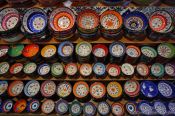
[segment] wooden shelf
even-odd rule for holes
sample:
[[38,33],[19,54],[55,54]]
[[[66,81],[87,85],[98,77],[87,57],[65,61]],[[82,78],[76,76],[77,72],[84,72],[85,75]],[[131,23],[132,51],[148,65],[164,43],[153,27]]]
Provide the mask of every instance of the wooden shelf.
[[[159,44],[165,42],[171,43],[175,43],[175,41],[171,40],[165,41],[158,40],[160,41],[152,41],[147,38],[144,38],[146,39],[142,41],[134,40],[130,40],[124,37],[118,40],[119,39],[108,39],[101,37],[93,39],[87,39],[81,38],[77,36],[75,37],[74,37],[68,40],[68,41],[72,41],[74,43],[78,43],[82,41],[87,41],[91,43],[108,43],[108,44],[113,42],[116,41],[120,41],[126,44],[135,44],[148,45]],[[18,42],[14,43],[10,43],[3,41],[5,40],[0,39],[0,45],[16,44],[30,44],[34,43],[32,41],[28,39],[24,39]],[[46,42],[35,42],[38,44],[60,44],[58,43],[63,42],[55,39],[56,38],[50,38],[52,39]]]
[[143,77],[138,78],[137,76],[129,77],[121,77],[111,78],[108,76],[107,76],[103,78],[98,78],[94,77],[88,78],[84,78],[80,76],[78,77],[80,78],[63,77],[65,78],[60,77],[62,78],[48,77],[40,77],[42,76],[36,77],[31,77],[27,76],[23,77],[17,77],[13,76],[9,78],[5,77],[0,77],[0,80],[33,80],[31,79],[36,80],[40,80],[38,81],[42,80],[40,81],[47,80],[62,81],[88,81],[92,82],[99,81],[126,81],[131,79],[140,81],[147,80],[157,81],[164,80],[175,81],[175,79],[170,77],[157,78],[153,77],[141,78]]

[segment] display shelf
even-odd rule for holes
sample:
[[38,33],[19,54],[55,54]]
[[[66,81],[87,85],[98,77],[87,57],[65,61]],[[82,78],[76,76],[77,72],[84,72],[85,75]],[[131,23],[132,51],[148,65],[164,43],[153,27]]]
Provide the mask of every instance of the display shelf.
[[[134,40],[130,40],[125,37],[123,37],[120,39],[106,39],[102,37],[98,36],[100,37],[93,39],[84,39],[78,36],[78,34],[77,34],[72,38],[67,40],[73,41],[71,42],[76,43],[78,43],[82,41],[87,41],[91,43],[112,43],[114,41],[120,41],[127,44],[142,44],[140,45],[147,44],[145,45],[150,44],[158,44],[164,42],[166,41],[160,41],[162,40],[156,41],[152,41],[147,38],[144,38],[146,39],[142,41]],[[0,39],[0,45],[3,44],[1,45],[8,44],[18,44],[16,43],[25,44],[29,44],[34,43],[29,39],[24,38],[24,39],[18,42],[14,43],[10,43],[3,41],[5,40]],[[51,39],[51,40],[43,42],[37,42],[35,43],[42,44],[57,44],[61,42],[61,41],[56,40],[53,36]],[[33,6],[31,6],[31,8],[34,7],[47,8],[43,6],[42,5],[38,3]],[[106,6],[106,5],[100,2],[99,2],[94,6]],[[131,3],[126,7],[138,7],[138,6],[132,3]],[[158,7],[168,7],[168,5],[164,4],[162,4]],[[175,43],[175,39],[174,41],[172,40],[168,40],[165,42]],[[55,6],[56,7],[63,7],[63,4],[57,4],[59,5]],[[11,7],[11,6],[7,4],[8,5],[6,5],[1,8],[6,7]],[[28,6],[27,8],[29,8]]]
[[[93,39],[86,39],[76,36],[70,39],[67,40],[70,41],[74,43],[78,43],[82,41],[87,41],[91,43],[111,43],[115,41],[120,41],[126,44],[137,44],[146,45],[159,44],[165,42],[171,43],[175,43],[175,41],[171,40],[163,41],[160,40],[156,41],[152,41],[147,38],[146,37],[143,41],[135,40],[130,40],[125,37],[123,37],[120,39],[108,39],[101,37]],[[10,43],[3,41],[5,40],[0,39],[0,45],[16,44],[32,44],[33,42],[29,39],[24,39],[18,42],[14,43]],[[58,44],[63,41],[59,41],[54,38],[51,38],[50,40],[46,42],[47,41],[43,42],[36,42],[34,43],[41,44]]]
[[22,77],[17,77],[13,76],[11,77],[0,77],[0,80],[33,80],[31,79],[36,80],[48,80],[63,81],[91,81],[89,82],[94,81],[124,81],[129,80],[131,79],[140,81],[147,80],[158,81],[163,80],[167,80],[174,81],[175,79],[172,77],[168,77],[158,78],[152,77],[150,76],[146,78],[140,77],[140,78],[136,76],[131,77],[127,77],[126,75],[126,77],[122,76],[114,78],[110,78],[109,76],[103,77],[105,78],[98,78],[94,77],[94,76],[90,78],[86,78],[79,76],[77,76],[77,78],[66,77],[62,78],[64,77],[57,78],[53,77],[46,77],[48,78],[39,76],[37,77],[32,77],[28,76]]
[[[146,80],[157,81],[164,80],[175,81],[175,78],[168,76],[166,74],[162,77],[161,78],[155,77],[150,74],[149,76],[145,77],[143,77],[139,76],[137,72],[135,70],[135,73],[131,76],[127,76],[122,73],[118,76],[116,77],[110,77],[106,71],[106,75],[103,77],[95,77],[97,76],[93,73],[88,77],[84,77],[79,74],[79,72],[78,71],[77,75],[73,76],[70,77],[65,74],[65,73],[60,77],[54,77],[50,74],[46,77],[38,76],[40,75],[35,74],[31,76],[29,76],[24,74],[23,73],[21,77],[19,76],[15,76],[8,74],[5,76],[0,76],[0,80],[27,80],[25,81],[30,80],[37,80],[42,81],[46,80],[63,81],[86,81],[91,82],[100,81],[104,82],[105,81],[126,81],[131,79],[141,81]],[[77,63],[77,66],[79,67],[82,65],[79,63]],[[136,70],[136,65],[134,65],[133,66]],[[151,65],[149,65],[149,69],[151,69]],[[62,64],[65,68],[65,64],[63,63]],[[121,70],[121,67],[119,64],[120,68]],[[92,65],[93,67],[93,64],[89,64]]]
[[[7,116],[8,115],[12,116],[10,115],[21,116],[27,115],[32,116],[39,116],[37,115],[42,116],[47,116],[45,115],[54,116],[61,116],[59,115],[55,112],[54,111],[50,114],[45,114],[41,112],[31,113],[23,112],[25,113],[0,113],[0,115]],[[123,99],[116,101],[116,102],[108,100],[107,98],[106,102],[110,105],[112,105],[112,103],[117,103],[118,102],[123,104],[124,106],[125,104],[128,100],[127,100],[123,98]],[[91,99],[90,102],[92,102],[96,107],[98,103],[99,102],[96,102]],[[113,116],[111,112],[108,116]],[[126,114],[124,115],[127,115],[126,109],[124,113]],[[96,116],[100,116],[97,112]],[[69,114],[65,115],[68,116],[72,116]],[[141,100],[137,99],[138,102]],[[83,105],[83,103],[80,104]],[[125,110],[125,107],[124,108]]]
[[[135,73],[133,77],[122,76],[115,78],[110,78],[109,76],[105,76],[103,80],[103,78],[97,78],[94,76],[91,77],[93,78],[84,78],[78,75],[79,78],[74,78],[68,77],[62,78],[56,78],[51,76],[46,78],[47,77],[40,77],[42,76],[34,77],[27,76],[19,77],[12,76],[10,77],[1,77],[0,75],[0,80],[6,80],[10,81],[17,80],[27,81],[32,80],[37,80],[42,81],[46,80],[63,81],[72,81],[70,82],[83,81],[91,82],[100,81],[104,82],[115,81],[126,81],[131,79],[141,81],[145,80],[158,81],[163,80],[167,80],[172,82],[175,81],[175,78],[166,76],[162,78],[157,78],[149,76],[150,77],[144,78],[138,76]],[[68,39],[72,42],[76,44],[82,41],[87,41],[93,44],[101,43],[105,44],[109,44],[115,41],[120,41],[126,44],[141,45],[156,45],[164,42],[173,43],[175,44],[175,40],[161,41],[162,40],[156,41],[152,41],[147,38],[144,38],[146,39],[142,41],[134,40],[130,40],[124,37],[123,36],[120,40],[116,39],[106,39],[102,37],[100,37],[93,39],[85,39],[81,38],[76,34],[72,39]],[[39,109],[39,112],[33,113],[31,113],[23,112],[19,114],[17,113],[0,113],[0,115],[5,116],[9,115],[10,116],[14,115],[15,116],[23,116],[27,115],[32,116],[39,116],[37,115],[44,116],[48,114],[46,114],[42,113]],[[18,42],[14,43],[10,43],[6,42],[1,39],[0,40],[0,45],[20,44],[32,44],[33,42],[28,39],[24,39]],[[37,42],[37,44],[41,44],[45,45],[50,44],[59,44],[61,41],[56,40],[54,37],[50,40],[46,42]],[[116,101],[124,104],[130,99],[122,99],[118,101]],[[33,6],[30,8],[35,7],[45,8],[38,3]],[[132,3],[131,3],[127,6],[130,7],[138,7],[138,6]],[[94,6],[107,6],[103,4],[99,2]],[[50,114],[48,115],[50,116],[52,116],[59,115],[54,112]],[[168,7],[168,5],[164,4],[162,4],[158,7]],[[63,7],[63,4],[58,4],[58,5],[54,7]],[[106,100],[110,105],[114,102],[107,100]],[[6,5],[0,8],[7,7],[11,7],[10,5]],[[98,102],[94,102],[91,100],[96,106]],[[125,110],[125,115],[127,116],[127,115]],[[108,116],[112,116],[112,114],[111,114]],[[138,99],[135,101],[139,101]],[[25,6],[28,8],[30,7]],[[96,115],[99,116],[99,114]],[[90,0],[92,1],[94,0]]]

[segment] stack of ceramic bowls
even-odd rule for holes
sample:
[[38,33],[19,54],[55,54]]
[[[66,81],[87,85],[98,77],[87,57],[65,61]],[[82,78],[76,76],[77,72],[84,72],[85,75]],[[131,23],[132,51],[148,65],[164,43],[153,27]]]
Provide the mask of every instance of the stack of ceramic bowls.
[[153,115],[153,112],[154,114],[153,108],[150,102],[146,101],[140,101],[137,106],[139,111],[141,115]]
[[64,69],[65,69],[65,73],[70,77],[72,78],[75,77],[77,78],[78,71],[78,67],[76,63],[70,63],[66,65]]
[[132,2],[138,5],[143,6],[149,6],[147,5],[151,6],[160,5],[161,4],[160,0],[132,0]]
[[143,62],[148,63],[152,63],[155,59],[157,56],[157,52],[153,47],[147,46],[143,46],[142,48],[141,46],[141,50],[142,56],[141,54],[140,61]]
[[27,101],[27,107],[26,108],[27,112],[32,113],[37,112],[39,110],[40,106],[40,101],[39,101],[36,99],[31,99]]
[[68,112],[69,105],[67,101],[62,99],[61,99],[57,101],[55,105],[55,109],[56,113],[58,113],[60,115],[66,115]]
[[10,99],[6,99],[8,100],[3,100],[1,104],[1,108],[0,111],[3,113],[7,113],[12,111],[14,103],[14,101]]
[[53,34],[57,40],[65,40],[70,38],[73,37],[76,30],[75,26],[75,22],[76,18],[73,11],[70,9],[65,7],[63,8],[58,8],[52,11],[49,18],[49,27]]
[[170,99],[175,97],[175,93],[174,92],[175,88],[174,84],[168,81],[161,81],[159,82],[158,82],[157,86],[159,93],[159,97],[162,98]]
[[94,56],[94,62],[105,62],[106,59],[108,54],[108,50],[107,46],[106,46],[102,44],[97,44],[93,46],[92,51],[92,52]]
[[21,113],[26,109],[27,105],[27,101],[24,99],[21,99],[17,100],[13,106],[13,111],[16,113]]
[[58,47],[58,55],[61,61],[67,63],[73,61],[74,46],[73,45],[70,41],[63,41],[65,42],[61,42]]
[[110,82],[109,84],[108,82],[107,89],[107,95],[108,99],[112,101],[116,101],[120,99],[122,96],[122,91],[123,93],[122,86],[121,87],[120,83],[116,82]]
[[154,63],[151,67],[151,75],[156,78],[162,78],[164,76],[165,70],[163,65],[159,63]]
[[96,107],[92,102],[88,102],[84,104],[83,107],[83,114],[86,116],[95,116],[96,114]]
[[121,71],[120,67],[116,64],[108,64],[106,70],[108,74],[111,78],[115,78],[119,76],[120,76],[121,72]]
[[28,81],[25,86],[24,88],[24,92],[25,96],[30,97],[36,97],[38,94],[40,90],[40,83],[39,82],[35,80],[30,80],[32,81]]
[[123,63],[125,64],[122,64],[121,68],[122,74],[128,77],[132,77],[134,73],[135,69],[136,68],[132,67],[134,66],[128,63]]
[[23,77],[22,68],[23,70],[23,64],[21,63],[15,63],[12,65],[11,66],[9,70],[10,74],[14,76],[21,77]]
[[112,114],[115,116],[123,116],[125,114],[125,110],[123,104],[118,102],[114,103],[111,105]]
[[39,59],[39,54],[40,56],[39,52],[40,54],[39,49],[39,45],[35,44],[29,44],[25,46],[22,52],[23,56],[29,59],[29,60],[38,61]]
[[134,98],[138,96],[140,91],[140,85],[138,81],[132,80],[128,80],[130,81],[126,81],[124,85],[124,90],[126,95],[130,98]]
[[100,18],[100,22],[101,26],[100,28],[102,36],[104,36],[104,37],[109,39],[114,38],[112,39],[117,39],[121,38],[122,32],[122,26],[123,22],[122,17],[119,12],[112,10],[106,10],[108,11],[104,11],[101,15]]
[[130,12],[126,12],[123,14],[124,24],[125,36],[130,39],[132,40],[136,39],[137,40],[141,40],[145,39],[146,35],[146,31],[148,26],[148,21],[147,17],[143,13],[139,11],[134,11],[132,12],[128,11]]
[[1,62],[0,65],[0,75],[2,75],[4,77],[8,77],[9,75],[8,76],[9,72],[10,64],[7,62]]
[[33,4],[35,0],[6,0],[8,4],[9,4],[16,7],[25,7]]
[[53,63],[51,67],[51,73],[53,77],[61,77],[63,75],[64,71],[63,65],[61,63],[55,62],[57,63]]
[[20,40],[25,36],[21,33],[20,26],[21,21],[20,18],[20,13],[18,12],[19,11],[13,8],[3,8],[0,12],[1,17],[0,18],[0,37],[4,40],[8,42],[15,42]]
[[48,78],[49,74],[51,69],[50,70],[50,65],[46,63],[43,63],[39,65],[37,69],[37,72],[39,76],[46,77]]
[[23,68],[23,70],[24,74],[29,76],[33,77],[37,76],[36,71],[37,73],[37,64],[33,62],[29,62],[25,64]]
[[170,101],[168,104],[169,113],[173,115],[175,115],[175,101]]
[[159,44],[159,46],[157,48],[158,58],[157,56],[156,61],[161,63],[165,63],[169,61],[173,60],[173,59],[175,56],[175,46],[173,44],[169,43],[161,43],[163,44]]
[[77,61],[79,61],[81,63],[86,62],[90,62],[90,60],[92,49],[92,45],[89,43],[84,41],[79,43],[76,45],[75,53],[76,52],[77,57]]
[[128,47],[127,45],[126,52],[125,63],[128,63],[135,64],[138,60],[141,54],[140,49],[139,47],[133,45],[129,45]]
[[139,63],[138,63],[136,67],[136,70],[139,78],[140,76],[143,77],[147,78],[150,73],[150,71],[148,65],[145,63],[141,63],[143,62]]
[[120,42],[114,42],[110,44],[109,48],[110,58],[110,62],[113,63],[118,63],[118,64],[122,62],[126,52],[126,48],[125,44],[124,44]]
[[24,85],[25,84],[21,81],[14,81],[10,83],[8,87],[8,96],[11,97],[15,97],[21,95],[23,91]]
[[149,32],[148,35],[149,38],[154,41],[162,39],[160,40],[167,40],[168,38],[168,36],[172,31],[174,27],[173,26],[173,18],[172,18],[170,13],[168,11],[162,10],[157,10],[153,12],[149,17],[149,26],[151,28],[147,31]]
[[55,45],[48,45],[44,46],[41,50],[41,54],[42,58],[46,60],[48,63],[48,61],[51,62],[55,62],[59,59],[56,57],[57,51],[57,49]]
[[55,94],[56,90],[56,85],[54,81],[47,80],[47,81],[42,82],[41,86],[40,91],[42,95],[42,96],[47,98],[51,97]]
[[166,103],[159,100],[157,100],[152,103],[152,104],[156,114],[159,115],[168,115],[168,108]]
[[7,60],[8,56],[7,54],[8,54],[9,47],[5,45],[1,46],[0,47],[0,60],[2,61]]
[[73,91],[72,86],[69,82],[61,82],[57,85],[57,89],[56,92],[59,97],[63,99],[65,99],[69,101],[73,99],[69,99],[73,96],[72,93],[72,89]]
[[82,81],[78,81],[80,82],[76,82],[73,87],[73,93],[76,98],[80,101],[87,101],[87,100],[89,93],[89,86],[86,82]]
[[8,83],[7,81],[0,81],[0,96],[6,96],[7,95]]
[[171,0],[162,0],[162,2],[168,5],[175,5],[175,1]]
[[167,63],[165,66],[165,72],[168,76],[173,77],[175,77],[175,64],[173,63]]
[[39,8],[30,8],[32,9],[27,9],[27,10],[24,15],[23,17],[22,24],[24,31],[24,33],[27,35],[25,36],[35,42],[36,40],[36,42],[40,41],[44,41],[48,39],[49,38],[49,34],[47,28],[47,15],[45,11]]
[[106,88],[104,84],[100,82],[93,82],[95,83],[91,84],[90,89],[90,95],[92,96],[93,100],[97,101],[105,99],[106,92]]
[[81,37],[86,38],[90,38],[88,39],[95,38],[97,36],[99,23],[99,17],[97,13],[95,11],[91,10],[84,10],[80,12],[77,17],[77,28],[79,33]]
[[24,45],[20,44],[15,44],[17,45],[11,45],[9,50],[8,51],[8,55],[13,58],[9,59],[11,60],[15,60],[18,61],[16,60],[22,61],[23,60],[22,56],[22,52],[24,48]]
[[125,105],[126,110],[128,115],[137,115],[138,114],[137,103],[133,102],[127,102]]
[[59,2],[59,0],[38,0],[41,5],[46,6],[56,6]]
[[83,108],[80,103],[79,101],[73,101],[69,106],[69,113],[73,116],[80,116],[82,113]]
[[81,65],[79,69],[79,72],[81,76],[86,77],[90,77],[92,73],[92,65],[87,63],[85,63]]
[[156,85],[156,84],[151,81],[142,81],[140,85],[140,89],[141,95],[142,97],[148,99],[152,99],[156,97],[157,97],[158,93],[158,89]]
[[123,3],[124,0],[102,0],[103,3],[109,5],[113,5],[111,6]]
[[106,72],[106,66],[102,63],[95,63],[93,66],[93,71],[96,77],[99,78],[105,78]]
[[51,99],[45,99],[42,104],[41,107],[41,109],[42,113],[47,114],[49,114],[53,112],[55,107],[55,102]]
[[111,107],[110,106],[107,102],[103,101],[101,102],[99,102],[97,106],[97,110],[100,116],[108,116],[109,115],[111,111]]

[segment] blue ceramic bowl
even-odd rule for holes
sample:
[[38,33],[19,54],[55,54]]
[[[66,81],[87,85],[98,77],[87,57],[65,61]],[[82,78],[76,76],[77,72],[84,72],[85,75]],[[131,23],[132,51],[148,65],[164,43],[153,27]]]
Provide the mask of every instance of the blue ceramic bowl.
[[[26,13],[25,11],[25,13],[22,20],[22,26],[24,27],[25,33],[29,34],[33,34],[31,35],[35,36],[35,34],[37,34],[45,30],[47,26],[47,21],[48,23],[47,18],[47,16],[44,10],[39,8],[30,8],[32,9],[28,9]],[[41,21],[40,22],[40,23],[37,22]]]
[[7,113],[11,111],[13,107],[13,101],[9,99],[4,101],[3,100],[2,107],[2,112]]
[[158,89],[156,85],[157,84],[155,84],[151,81],[143,81],[143,83],[142,81],[140,85],[141,91],[141,93],[144,97],[149,98],[153,98],[157,96],[158,94]]
[[159,83],[158,81],[157,88],[158,86],[159,96],[161,98],[168,98],[166,99],[174,98],[175,96],[175,87],[171,82],[167,81],[160,81]]
[[[125,55],[126,51],[126,47],[123,43],[119,42],[112,42],[114,43],[110,44],[109,49],[110,55],[114,56],[115,57],[121,57]],[[114,54],[113,50],[112,52],[114,46],[116,45],[123,50],[121,52],[123,53],[119,54]],[[116,52],[118,52],[117,50]]]
[[37,111],[38,110],[40,106],[40,102],[39,101],[35,99],[32,99],[28,101],[27,104],[27,109],[26,107],[27,112],[33,113]]
[[50,65],[46,63],[42,63],[44,64],[40,64],[37,70],[37,71],[40,76],[45,76],[49,74],[50,72]]
[[128,114],[133,115],[137,115],[138,113],[137,103],[133,101],[130,101],[125,104],[126,111],[127,109]]
[[138,103],[138,109],[141,115],[150,115],[151,116],[153,113],[153,108],[149,102],[147,101],[142,101]]
[[[58,47],[58,55],[62,57],[68,57],[72,55],[74,50],[74,48],[73,44],[69,41],[63,41],[65,42],[61,42]],[[65,46],[70,46],[72,50],[72,52],[71,53],[67,55],[63,53],[63,47]]]
[[163,116],[167,114],[168,112],[168,108],[164,102],[158,100],[153,102],[154,113],[157,115],[162,115]]
[[132,31],[137,32],[138,32],[146,30],[148,26],[148,20],[146,16],[146,15],[141,12],[137,11],[132,11],[134,12],[129,12],[124,14],[123,17],[124,25],[126,29],[126,30],[134,32]]
[[102,63],[95,63],[93,66],[93,72],[94,72],[96,76],[101,76],[105,75],[106,71],[106,66]]
[[[40,12],[36,12],[38,13],[31,14],[33,15],[29,17],[28,22],[28,26],[30,30],[34,33],[40,33],[41,32],[46,28],[47,24],[47,19],[46,15],[45,15]],[[40,21],[40,25],[36,26],[35,28],[34,24],[35,26],[34,22],[35,24],[35,20],[41,20],[42,20],[43,24],[41,24],[41,21]]]
[[168,107],[170,115],[175,115],[175,101],[171,101],[168,103]]

